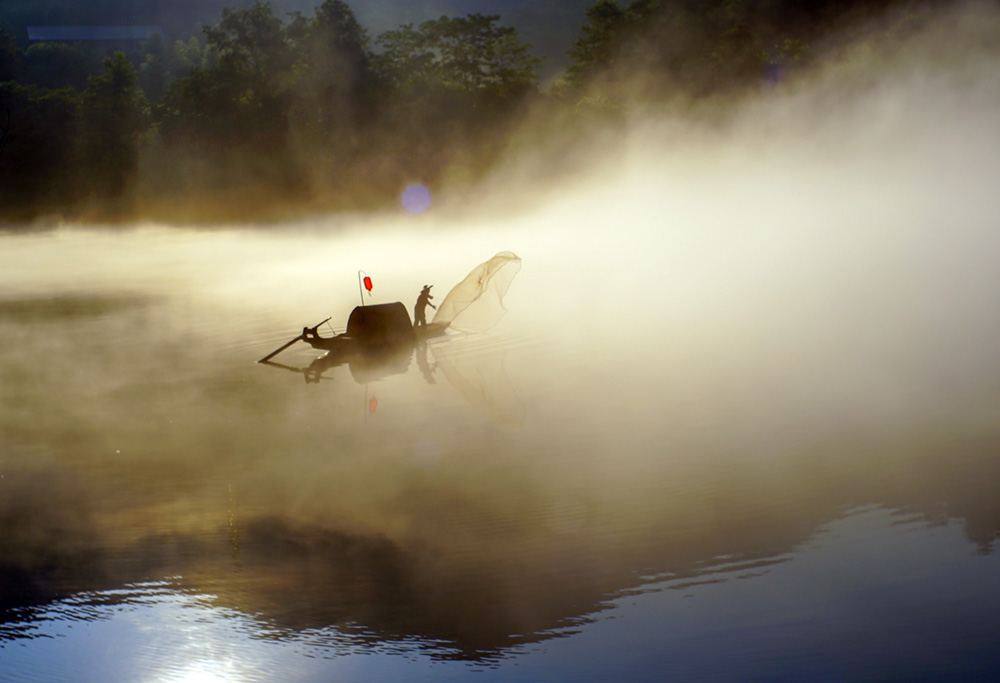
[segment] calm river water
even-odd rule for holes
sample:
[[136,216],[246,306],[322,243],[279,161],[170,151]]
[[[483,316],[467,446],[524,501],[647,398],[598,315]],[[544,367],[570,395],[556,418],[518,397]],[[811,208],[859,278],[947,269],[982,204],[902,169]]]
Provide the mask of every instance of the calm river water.
[[[500,200],[420,215],[324,219],[268,228],[66,227],[0,236],[0,681],[653,680],[812,680],[990,678],[1000,673],[1000,496],[1000,291],[996,144],[970,134],[969,124],[906,146],[882,128],[883,147],[831,144],[819,150],[762,137],[741,147],[706,142],[685,157],[645,154],[669,129],[639,132],[617,170],[540,199],[523,187],[521,208]],[[254,361],[328,315],[339,332],[358,299],[357,270],[374,278],[373,302],[412,301],[426,283],[440,300],[471,268],[503,249],[516,252],[524,263],[505,300],[507,315],[489,335],[440,338],[384,365],[329,367],[315,383],[303,372],[320,354],[299,343],[265,366]]]

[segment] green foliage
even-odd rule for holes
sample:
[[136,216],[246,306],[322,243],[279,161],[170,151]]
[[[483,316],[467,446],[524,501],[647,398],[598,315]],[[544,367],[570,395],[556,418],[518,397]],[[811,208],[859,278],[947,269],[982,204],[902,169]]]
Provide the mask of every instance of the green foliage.
[[221,24],[202,29],[208,44],[219,56],[218,68],[222,75],[240,81],[246,96],[252,97],[280,89],[290,72],[294,60],[294,56],[286,37],[285,27],[281,19],[274,16],[269,3],[256,2],[246,9],[224,9]]
[[811,52],[809,46],[799,39],[791,38],[786,38],[776,44],[769,50],[765,56],[770,64],[781,66],[796,66],[806,62]]
[[512,27],[498,26],[500,15],[471,14],[465,17],[446,17],[424,22],[416,29],[411,24],[383,34],[378,41],[384,46],[387,65],[395,82],[402,87],[436,84],[478,95],[488,94],[494,99],[503,99],[523,92],[537,84],[536,68],[541,60],[530,55],[527,44],[520,41]]
[[400,93],[410,95],[421,89],[431,86],[436,81],[437,65],[437,57],[429,46],[423,33],[410,24],[406,24],[395,30],[386,31],[378,37],[377,42],[383,50],[377,59],[377,67],[382,76],[392,89]]
[[436,53],[438,72],[444,83],[460,87],[472,93],[481,93],[488,90],[503,95],[535,84],[534,68],[541,61],[528,54],[526,45],[517,40],[513,27],[498,27],[499,15],[472,14],[465,17],[444,17],[421,24],[421,28],[431,49]]
[[[537,92],[539,62],[512,26],[501,25],[499,15],[470,14],[403,25],[372,39],[344,0],[321,0],[311,16],[296,12],[276,17],[270,3],[241,1],[236,8],[222,9],[227,0],[176,0],[200,19],[222,18],[190,36],[164,25],[171,39],[158,35],[102,61],[104,47],[81,42],[18,44],[25,22],[74,24],[81,7],[70,0],[19,1],[14,11],[5,4],[0,13],[17,31],[0,30],[0,115],[11,109],[11,129],[0,155],[0,197],[7,212],[15,206],[71,207],[85,195],[109,205],[143,192],[161,202],[183,205],[196,198],[231,211],[233,206],[333,193],[335,202],[351,201],[364,192],[392,196],[400,182],[418,177],[429,183],[475,180],[512,141],[523,102],[549,116],[547,132],[618,124],[636,99],[648,104],[678,95],[692,99],[743,89],[784,77],[809,63],[813,43],[844,13],[898,0],[596,0],[586,11],[563,77],[543,95]],[[580,9],[575,1],[554,8],[539,2],[519,10],[557,23]],[[108,11],[128,0],[109,0]],[[286,0],[274,0],[282,9],[293,6]]]
[[21,52],[13,35],[4,25],[0,24],[0,82],[11,80],[15,80],[19,75],[21,70]]
[[173,71],[175,76],[184,76],[199,68],[208,68],[213,62],[213,54],[197,35],[193,35],[186,41],[178,39],[173,44]]
[[321,45],[330,52],[360,59],[368,52],[369,35],[357,20],[351,7],[340,0],[325,0],[322,4],[316,8],[315,17],[310,26],[310,40],[315,44]]
[[23,80],[43,88],[58,89],[68,87],[80,89],[86,87],[88,76],[99,71],[101,63],[99,56],[93,48],[76,43],[50,42],[32,43],[24,52],[24,67]]
[[398,172],[427,179],[447,174],[457,183],[480,175],[503,146],[505,127],[517,105],[535,91],[537,59],[529,54],[527,45],[519,40],[514,29],[498,25],[500,16],[473,14],[465,17],[443,17],[415,26],[411,24],[383,33],[376,41],[383,51],[374,59],[376,73],[385,94],[385,114],[379,118],[380,126],[394,134],[376,140],[378,146],[393,156]]
[[600,73],[605,72],[616,67],[626,39],[634,28],[633,17],[614,0],[598,0],[586,10],[586,22],[581,28],[579,37],[574,43],[569,52],[572,61],[567,68],[567,81],[573,85],[582,85]]
[[10,113],[9,131],[0,148],[0,206],[7,207],[7,212],[13,213],[18,209],[28,210],[37,205],[65,206],[75,193],[76,170],[75,143],[77,136],[78,93],[70,89],[48,90],[9,81],[0,83],[0,101]]
[[139,86],[148,99],[155,101],[160,100],[171,78],[171,65],[172,57],[170,44],[164,36],[157,34],[147,39],[143,47],[142,52],[145,56],[138,69],[138,78]]
[[567,69],[567,82],[579,93],[594,86],[613,97],[618,83],[635,84],[637,74],[641,76],[640,85],[647,96],[679,94],[699,96],[760,83],[775,66],[788,67],[804,63],[809,53],[806,38],[814,25],[800,18],[819,9],[768,0],[635,0],[625,7],[612,0],[597,0],[587,11],[587,21],[569,53],[572,61]]
[[295,124],[307,144],[318,144],[325,148],[345,148],[366,118],[365,114],[373,110],[377,87],[369,47],[370,39],[349,6],[340,0],[326,0],[316,9],[315,18],[298,26],[294,21],[289,30],[296,38],[300,53],[296,74]]
[[224,11],[220,25],[203,28],[208,50],[218,57],[213,65],[194,67],[188,75],[175,80],[168,90],[163,115],[168,131],[227,145],[263,144],[283,146],[287,135],[287,117],[291,102],[290,89],[295,59],[283,22],[274,16],[268,3],[255,2],[250,8]]
[[142,93],[138,88],[135,69],[122,52],[116,52],[104,61],[104,69],[99,75],[90,77],[87,88],[83,93],[80,113],[82,162],[88,172],[93,188],[101,197],[118,198],[124,194],[137,169],[139,136],[144,127],[147,105]]

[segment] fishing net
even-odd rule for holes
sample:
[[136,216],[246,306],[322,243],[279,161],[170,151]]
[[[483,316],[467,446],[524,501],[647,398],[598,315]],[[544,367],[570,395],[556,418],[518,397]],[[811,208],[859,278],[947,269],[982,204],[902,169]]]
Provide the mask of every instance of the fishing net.
[[431,324],[449,327],[463,332],[483,332],[495,326],[506,312],[503,303],[503,299],[513,279],[521,268],[521,260],[514,252],[501,252],[472,270],[461,282],[454,286],[439,306]]

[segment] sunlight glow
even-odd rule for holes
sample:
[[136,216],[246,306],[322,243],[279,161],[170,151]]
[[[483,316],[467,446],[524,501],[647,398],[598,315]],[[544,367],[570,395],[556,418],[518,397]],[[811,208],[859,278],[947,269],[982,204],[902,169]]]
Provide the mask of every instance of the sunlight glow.
[[179,672],[174,676],[164,679],[164,683],[224,683],[232,679],[220,673],[216,673],[212,668],[218,668],[205,663],[195,665],[183,671]]
[[195,671],[187,675],[181,680],[185,683],[223,683],[225,679],[210,672],[204,671]]

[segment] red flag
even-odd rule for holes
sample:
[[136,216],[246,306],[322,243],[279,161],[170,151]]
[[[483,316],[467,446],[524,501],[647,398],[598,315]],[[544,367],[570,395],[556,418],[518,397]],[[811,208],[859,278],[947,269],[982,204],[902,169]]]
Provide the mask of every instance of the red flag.
[[366,275],[363,280],[364,288],[370,293],[373,287],[372,281],[370,277]]

